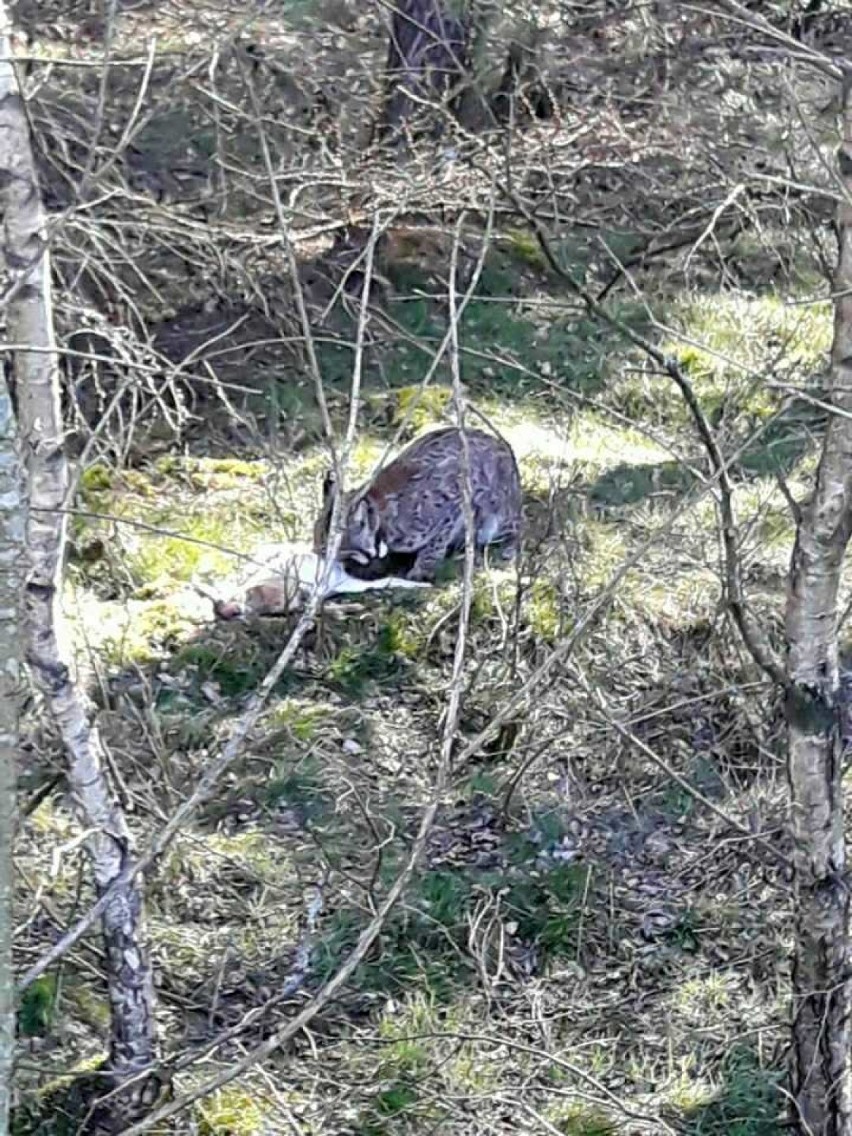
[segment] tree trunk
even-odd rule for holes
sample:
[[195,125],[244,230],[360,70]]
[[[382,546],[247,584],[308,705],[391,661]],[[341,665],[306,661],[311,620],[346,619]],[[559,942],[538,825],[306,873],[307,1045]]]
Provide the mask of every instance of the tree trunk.
[[19,611],[23,545],[23,506],[11,400],[4,384],[0,384],[0,1133],[8,1133],[11,1095],[15,1029],[14,1004],[14,978],[12,962],[13,880],[12,856],[15,814],[16,765],[19,748],[20,676]]
[[383,115],[378,134],[380,139],[414,133],[419,125],[430,117],[434,120],[436,131],[440,130],[440,111],[436,105],[444,101],[451,92],[459,87],[467,68],[468,30],[466,23],[449,13],[443,0],[399,0],[393,11],[385,77],[387,85]]
[[[12,359],[21,445],[29,498],[26,522],[27,570],[24,596],[24,626],[28,662],[51,710],[66,749],[68,780],[83,823],[94,832],[88,842],[98,896],[106,890],[128,861],[132,845],[125,821],[113,799],[105,777],[103,747],[97,728],[89,723],[84,697],[75,685],[59,631],[62,569],[69,470],[64,450],[57,361],[52,321],[49,259],[25,109],[12,63],[5,12],[0,2],[0,70],[0,201],[2,221],[0,257],[7,300],[6,327],[9,340],[32,349],[15,351]],[[115,1085],[144,1071],[155,1059],[154,998],[150,967],[143,945],[142,901],[138,883],[119,890],[105,911],[102,923],[111,1014],[110,1067]]]
[[[850,1056],[849,885],[846,876],[841,757],[841,699],[837,652],[837,602],[843,559],[852,530],[852,419],[830,415],[813,496],[801,521],[792,559],[786,617],[787,655],[786,715],[788,727],[791,804],[790,826],[794,847],[796,896],[791,1075],[793,1125],[804,1136],[848,1136],[852,1131],[849,1067]],[[845,414],[852,414],[852,80],[846,79],[843,97],[843,137],[839,158],[840,175],[846,190],[839,217],[840,253],[834,288],[835,320],[828,399]]]

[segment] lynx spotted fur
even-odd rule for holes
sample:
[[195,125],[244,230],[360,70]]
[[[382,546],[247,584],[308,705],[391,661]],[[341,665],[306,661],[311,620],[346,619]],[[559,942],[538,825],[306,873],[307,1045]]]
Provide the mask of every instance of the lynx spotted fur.
[[[347,496],[339,558],[351,574],[369,578],[392,574],[422,581],[433,580],[440,563],[465,546],[465,527],[462,484],[463,452],[458,429],[446,428],[430,432],[415,440],[366,484]],[[502,557],[507,560],[515,553],[520,535],[522,502],[519,472],[513,452],[506,442],[479,429],[466,430],[477,556],[486,545],[500,544]],[[336,486],[330,473],[325,480],[323,508],[315,527],[315,550],[324,553]]]

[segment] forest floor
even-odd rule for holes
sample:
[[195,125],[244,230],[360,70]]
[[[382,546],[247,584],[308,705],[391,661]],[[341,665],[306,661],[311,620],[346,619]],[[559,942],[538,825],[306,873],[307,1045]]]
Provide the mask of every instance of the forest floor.
[[[521,227],[499,227],[460,329],[463,380],[471,407],[509,439],[520,461],[527,519],[526,545],[516,566],[477,575],[457,754],[596,607],[573,648],[474,757],[455,762],[423,860],[371,953],[342,992],[295,1043],[192,1109],[172,1130],[202,1136],[560,1133],[566,1136],[675,1132],[690,1136],[769,1136],[779,1131],[789,988],[790,890],[785,870],[754,834],[783,856],[786,791],[782,718],[776,695],[747,655],[723,606],[718,518],[705,457],[680,394],[637,350],[583,314]],[[216,794],[180,833],[147,881],[147,911],[165,1051],[184,1060],[238,1025],[233,1041],[174,1078],[178,1094],[228,1065],[293,1013],[344,959],[403,864],[434,782],[462,588],[454,576],[427,592],[330,601]],[[211,762],[285,642],[294,618],[218,624],[191,584],[221,580],[256,543],[310,540],[327,459],[310,380],[286,371],[254,392],[281,431],[238,447],[210,421],[186,444],[122,467],[100,458],[81,471],[66,600],[82,672],[98,705],[115,785],[143,848]],[[678,359],[730,456],[745,581],[752,606],[777,646],[794,524],[778,475],[795,498],[805,494],[815,464],[814,414],[787,394],[823,371],[831,335],[831,304],[812,298],[821,285],[816,263],[800,263],[795,286],[745,281],[688,288],[645,274],[642,305],[621,294],[616,313]],[[446,328],[437,270],[415,241],[387,255],[387,317],[369,348],[352,481],[366,475],[407,413],[403,441],[449,416],[447,368],[421,393],[422,366]],[[25,1062],[17,1134],[75,1131],[47,1107],[58,1080],[102,1056],[108,1008],[94,936],[33,989],[22,1010]],[[88,894],[77,824],[58,788],[27,813],[22,829],[22,951],[34,957]],[[350,355],[321,342],[318,353],[336,423],[345,417]],[[302,989],[283,1005],[275,999],[306,941],[312,950]],[[746,232],[732,243],[728,257],[755,266],[761,251]],[[56,761],[55,741],[36,733],[41,776]]]

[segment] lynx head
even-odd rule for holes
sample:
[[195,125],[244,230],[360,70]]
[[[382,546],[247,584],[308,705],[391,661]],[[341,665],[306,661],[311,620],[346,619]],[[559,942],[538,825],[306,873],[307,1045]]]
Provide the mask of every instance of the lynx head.
[[375,560],[385,558],[388,553],[388,547],[381,534],[381,518],[374,502],[367,494],[361,494],[354,498],[348,507],[340,552],[340,560],[350,559],[363,566]]
[[[381,522],[376,506],[366,493],[347,495],[344,513],[344,525],[338,559],[342,561],[351,560],[364,567],[377,559],[382,559],[388,555],[388,547],[380,532]],[[332,513],[339,490],[334,472],[330,469],[324,477],[322,508],[314,529],[314,549],[319,554],[324,553],[327,546]]]

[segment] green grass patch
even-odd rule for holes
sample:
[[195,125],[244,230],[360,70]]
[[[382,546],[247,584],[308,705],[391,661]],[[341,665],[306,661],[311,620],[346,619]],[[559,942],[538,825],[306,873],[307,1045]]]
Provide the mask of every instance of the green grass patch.
[[[678,333],[662,340],[660,348],[675,358],[683,369],[706,416],[715,424],[723,421],[729,430],[734,425],[744,436],[778,412],[787,394],[770,386],[769,379],[800,383],[823,371],[831,344],[831,304],[787,305],[777,296],[749,297],[723,293],[682,298],[671,307],[668,324]],[[669,431],[695,430],[692,416],[678,388],[668,376],[650,372],[641,367],[622,374],[612,386],[612,394],[620,411],[648,426]],[[791,442],[789,415],[786,425],[775,427],[775,449]],[[754,448],[753,461],[764,453],[770,439],[765,438]]]
[[563,1136],[615,1136],[619,1129],[603,1110],[598,1107],[575,1102],[556,1104],[547,1109],[545,1116],[550,1125]]
[[[416,991],[439,1006],[452,1003],[460,984],[470,983],[476,973],[476,963],[469,953],[468,940],[471,919],[487,894],[500,895],[500,906],[511,935],[536,947],[542,966],[563,957],[575,958],[582,905],[592,883],[587,865],[537,860],[540,845],[520,836],[514,842],[513,866],[507,874],[462,867],[431,869],[420,874],[412,883],[404,903],[392,914],[384,928],[379,958],[362,963],[353,982],[361,989],[398,996]],[[353,945],[362,922],[353,911],[339,911],[328,922],[318,949],[317,967],[319,976],[330,974]],[[387,861],[382,874],[393,877],[399,866]]]
[[20,1037],[42,1037],[49,1033],[54,1021],[58,1000],[58,984],[55,975],[47,974],[37,979],[27,987],[20,1000],[17,1017],[17,1028]]
[[709,1092],[694,1094],[692,1101],[687,1089],[681,1094],[680,1103],[683,1116],[683,1132],[688,1136],[778,1136],[784,1103],[779,1087],[784,1075],[777,1070],[764,1068],[751,1050],[743,1046],[736,1046],[727,1055],[718,1074],[718,1082]]
[[402,625],[398,620],[390,619],[379,626],[377,634],[370,644],[347,644],[341,647],[326,669],[327,680],[351,698],[361,697],[372,688],[397,681],[402,677],[405,667],[405,656],[411,648]]
[[[227,698],[236,698],[255,690],[269,670],[275,657],[260,645],[223,637],[211,638],[186,645],[173,657],[172,668],[175,672],[188,667],[194,672],[194,689],[209,681],[216,683],[221,694]],[[294,681],[291,675],[284,675],[277,689],[283,693]]]
[[618,508],[635,504],[650,498],[663,497],[669,500],[680,496],[693,486],[695,478],[683,464],[673,461],[652,464],[621,464],[603,472],[591,487],[588,496],[589,500],[600,508]]

